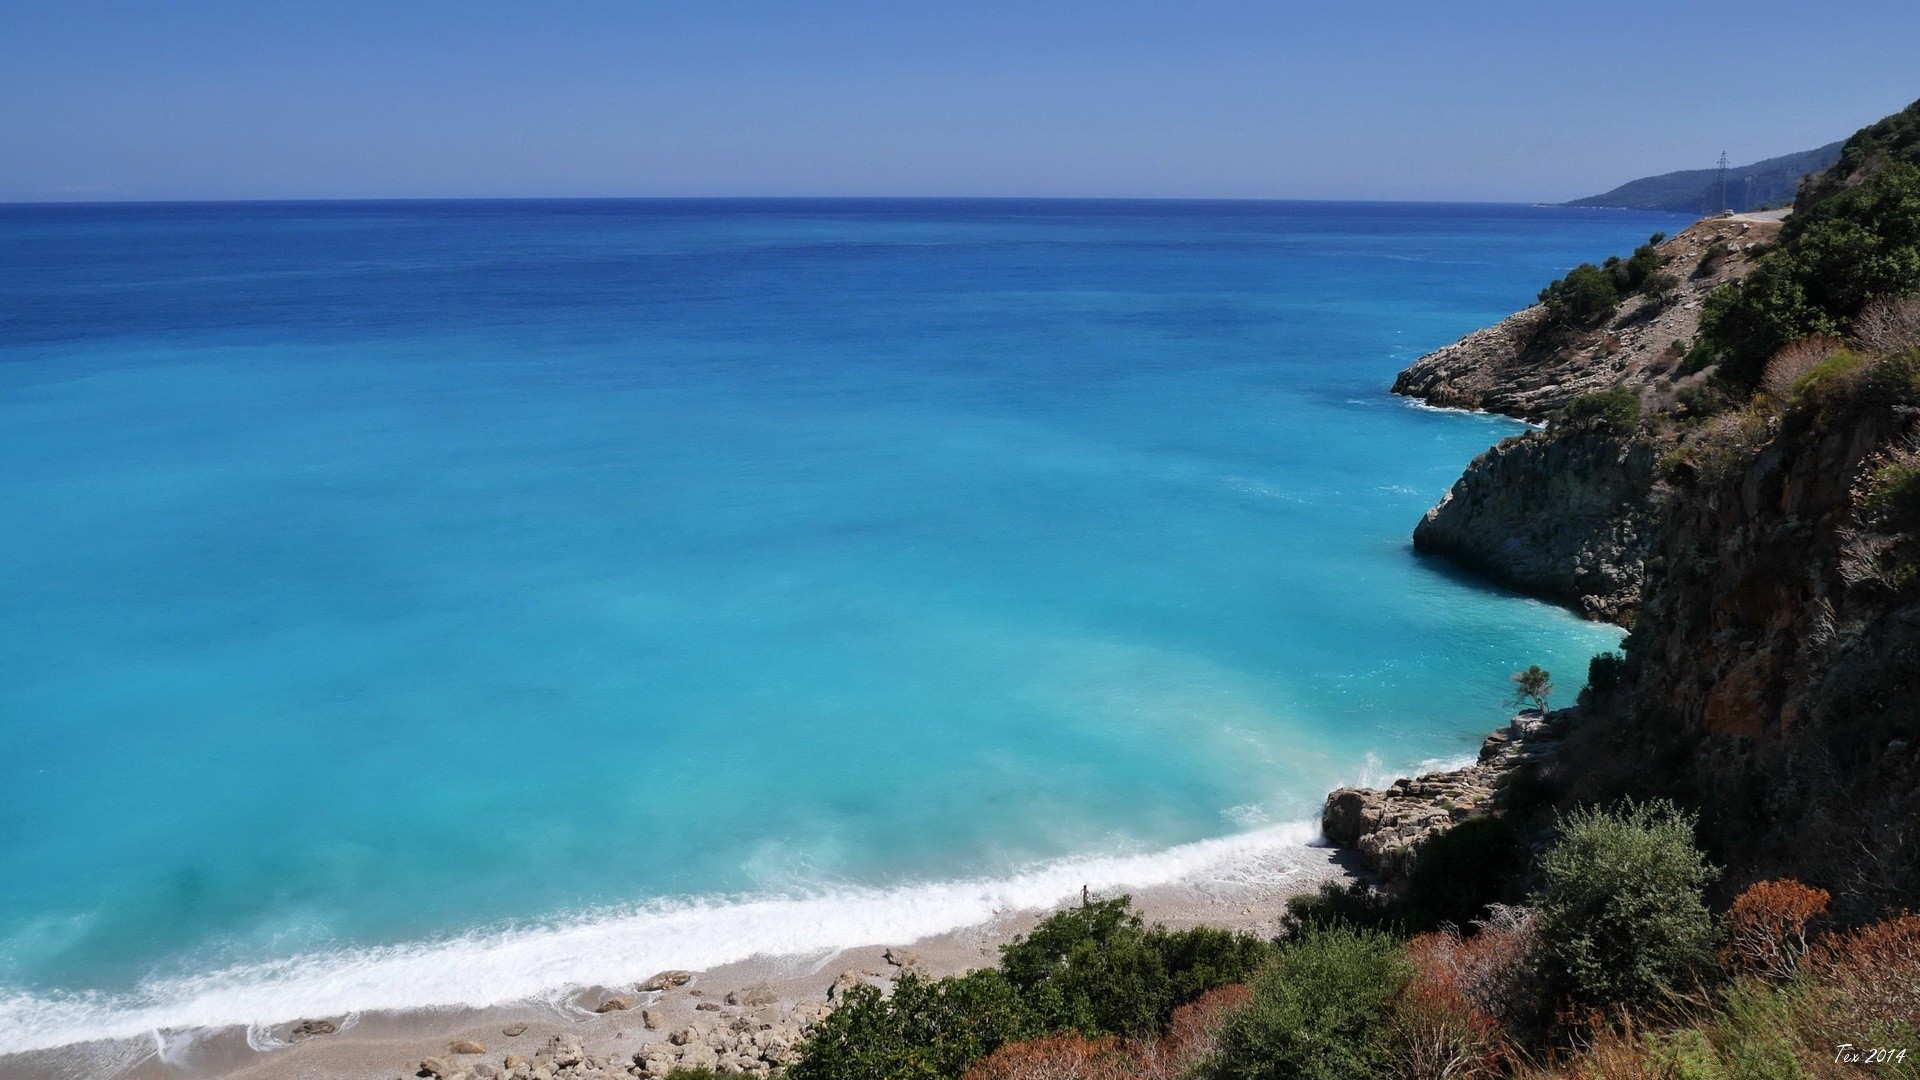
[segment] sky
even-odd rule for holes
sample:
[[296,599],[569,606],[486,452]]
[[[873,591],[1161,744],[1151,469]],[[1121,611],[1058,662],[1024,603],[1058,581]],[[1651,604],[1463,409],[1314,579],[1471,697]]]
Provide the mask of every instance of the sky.
[[1307,2],[747,2],[339,0],[328,4],[178,0],[163,3],[9,0],[0,5],[0,201],[304,198],[699,196],[1068,196],[1555,201],[1596,193],[1643,174],[1711,166],[1723,149],[1737,165],[1830,142],[1920,97],[1920,13],[1915,0],[1528,3],[1362,0]]

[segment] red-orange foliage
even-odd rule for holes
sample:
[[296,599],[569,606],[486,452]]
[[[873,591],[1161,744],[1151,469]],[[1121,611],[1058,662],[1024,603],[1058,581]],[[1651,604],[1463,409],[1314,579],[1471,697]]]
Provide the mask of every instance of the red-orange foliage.
[[1003,1046],[974,1066],[962,1080],[1178,1080],[1214,1050],[1217,1032],[1230,1014],[1251,999],[1249,988],[1237,984],[1216,989],[1173,1012],[1161,1039],[1123,1042],[1112,1037],[1090,1040],[1077,1034],[1054,1035]]
[[1138,1045],[1134,1049],[1136,1075],[1142,1080],[1178,1080],[1215,1049],[1217,1033],[1230,1014],[1247,1003],[1252,993],[1245,985],[1235,984],[1215,989],[1173,1012],[1163,1036],[1159,1040]]
[[1532,950],[1532,928],[1525,923],[1503,928],[1488,926],[1469,939],[1451,932],[1420,935],[1408,943],[1407,954],[1417,971],[1416,984],[1459,999],[1476,1012],[1499,1021],[1510,1020],[1518,1009],[1527,1004],[1527,991],[1519,985],[1526,973]]
[[1774,978],[1786,978],[1794,972],[1807,948],[1807,925],[1826,911],[1831,894],[1790,879],[1759,882],[1741,893],[1732,903],[1723,920],[1728,936],[1721,955],[1723,965]]
[[1090,1040],[1078,1034],[1061,1034],[1002,1046],[970,1069],[962,1080],[1130,1080],[1135,1075],[1130,1058],[1118,1040],[1112,1037]]
[[1525,957],[1523,933],[1488,929],[1470,939],[1448,932],[1421,935],[1408,942],[1406,954],[1415,967],[1414,976],[1394,1004],[1394,1035],[1401,1074],[1412,1077],[1471,1077],[1496,1075],[1503,1056],[1497,1016],[1510,1009],[1513,977]]
[[1833,994],[1852,1020],[1862,1024],[1920,1024],[1920,914],[1910,914],[1887,920],[1844,935],[1827,936],[1817,943],[1810,956],[1812,976]]

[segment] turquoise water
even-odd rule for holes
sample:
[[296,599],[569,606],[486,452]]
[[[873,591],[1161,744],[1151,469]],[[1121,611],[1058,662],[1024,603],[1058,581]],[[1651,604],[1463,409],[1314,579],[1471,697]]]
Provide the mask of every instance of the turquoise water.
[[1046,202],[546,202],[0,208],[0,736],[0,1051],[163,1027],[275,1021],[337,1009],[485,1000],[772,950],[955,925],[994,903],[1045,900],[1091,875],[1115,887],[1219,868],[1252,849],[1296,843],[1330,785],[1465,754],[1499,721],[1508,672],[1535,661],[1560,672],[1565,696],[1614,632],[1453,576],[1410,552],[1410,528],[1474,454],[1519,425],[1413,408],[1384,389],[1412,357],[1506,314],[1567,265],[1626,249],[1672,217],[1495,206]]

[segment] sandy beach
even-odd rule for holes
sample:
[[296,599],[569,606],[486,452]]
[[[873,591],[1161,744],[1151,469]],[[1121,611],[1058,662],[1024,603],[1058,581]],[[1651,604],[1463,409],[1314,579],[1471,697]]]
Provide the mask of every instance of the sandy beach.
[[[297,1037],[292,1022],[262,1032],[231,1029],[168,1039],[164,1046],[149,1040],[22,1054],[0,1061],[0,1078],[7,1080],[61,1076],[123,1075],[134,1080],[304,1080],[384,1080],[415,1075],[428,1057],[483,1077],[512,1055],[531,1057],[558,1035],[577,1042],[587,1056],[626,1065],[650,1046],[669,1047],[673,1037],[701,1041],[719,1030],[791,1031],[825,1010],[835,986],[858,980],[885,987],[909,969],[935,978],[993,964],[1001,944],[1029,929],[1047,912],[1035,909],[1005,912],[988,922],[912,942],[881,942],[811,955],[758,957],[694,973],[681,986],[645,991],[641,984],[563,989],[549,998],[483,1009],[447,1009],[306,1018],[332,1033]],[[1238,864],[1228,873],[1157,886],[1133,894],[1136,907],[1148,921],[1179,927],[1204,924],[1271,934],[1277,932],[1285,898],[1355,874],[1350,853],[1326,847],[1305,847]],[[451,1048],[464,1041],[484,1047],[484,1053],[452,1054]],[[630,1008],[594,1011],[615,998],[625,998]],[[1062,896],[1059,907],[1079,902]]]

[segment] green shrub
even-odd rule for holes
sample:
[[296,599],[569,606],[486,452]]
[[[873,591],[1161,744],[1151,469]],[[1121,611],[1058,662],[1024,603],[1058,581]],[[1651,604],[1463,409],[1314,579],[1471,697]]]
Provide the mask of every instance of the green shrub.
[[1714,929],[1702,892],[1719,875],[1694,844],[1694,819],[1665,801],[1625,804],[1615,811],[1578,810],[1559,819],[1557,841],[1541,862],[1541,886],[1534,902],[1550,976],[1565,995],[1598,1006],[1648,1002],[1683,984],[1709,958]]
[[1598,654],[1590,659],[1585,691],[1597,697],[1605,697],[1622,685],[1625,679],[1626,661],[1623,654],[1609,651]]
[[961,977],[926,981],[913,974],[902,975],[889,997],[865,983],[848,989],[841,1005],[828,1015],[798,1047],[796,1059],[785,1072],[787,1080],[846,1080],[852,1076],[874,1080],[928,1080],[960,1077],[974,1063],[1005,1043],[1038,1035],[1042,1030],[1013,987],[998,971],[986,969]]
[[1730,248],[1724,240],[1715,240],[1705,249],[1695,269],[1695,276],[1703,277],[1711,274],[1730,253]]
[[1685,411],[1689,419],[1702,419],[1722,412],[1734,405],[1735,401],[1723,388],[1708,382],[1698,382],[1684,387],[1677,391],[1676,400]]
[[1860,508],[1862,517],[1878,531],[1909,536],[1920,534],[1920,456],[1908,452],[1891,455],[1870,470],[1861,489]]
[[1194,1073],[1200,1080],[1337,1080],[1390,1075],[1392,1063],[1389,1017],[1393,1002],[1412,975],[1397,940],[1379,932],[1337,929],[1312,931],[1283,946],[1275,960],[1253,983],[1251,1001],[1220,1028],[1215,1051]]
[[1314,893],[1291,896],[1286,903],[1288,918],[1301,934],[1345,928],[1404,932],[1405,916],[1400,906],[1384,894],[1359,881],[1339,882],[1329,881],[1322,883]]
[[1680,286],[1680,279],[1671,273],[1660,271],[1648,276],[1640,290],[1645,295],[1657,302],[1664,303],[1672,299]]
[[1400,897],[1408,929],[1418,931],[1434,930],[1444,925],[1465,927],[1482,917],[1488,904],[1513,900],[1529,854],[1518,826],[1504,815],[1484,815],[1464,820],[1422,841],[1415,849],[1405,888]]
[[1174,1009],[1220,987],[1246,982],[1272,957],[1273,945],[1258,936],[1212,927],[1198,926],[1178,931],[1164,931],[1156,927],[1153,935],[1171,982],[1173,993],[1159,1020],[1163,1025]]
[[1597,419],[1622,432],[1630,431],[1638,426],[1642,416],[1642,406],[1639,395],[1623,386],[1584,394],[1570,401],[1560,410],[1559,421],[1566,423],[1576,423],[1590,419]]
[[1908,294],[1920,289],[1920,166],[1895,162],[1870,173],[1863,182],[1788,220],[1777,246],[1761,258],[1751,274],[1710,294],[1701,312],[1700,339],[1719,367],[1720,378],[1741,389],[1757,386],[1766,360],[1791,342],[1814,336],[1842,337],[1854,315],[1874,299]]
[[1817,403],[1829,399],[1838,391],[1848,386],[1867,364],[1867,358],[1850,350],[1840,349],[1797,378],[1792,385],[1789,394],[1793,401],[1807,403]]
[[1060,911],[1003,947],[1000,970],[1047,1031],[1071,1028],[1090,1036],[1109,1034],[1140,1036],[1155,1033],[1175,1008],[1216,987],[1245,980],[1267,957],[1271,948],[1255,936],[1207,928],[1171,932],[1160,926],[1146,927],[1124,897]]
[[1539,293],[1538,298],[1546,307],[1549,318],[1555,323],[1576,327],[1592,326],[1611,314],[1619,306],[1620,296],[1614,275],[1590,263],[1583,263],[1572,270],[1563,278],[1553,281]]

